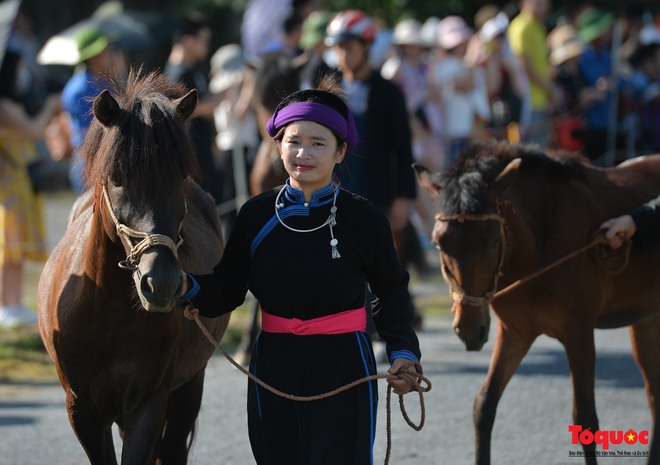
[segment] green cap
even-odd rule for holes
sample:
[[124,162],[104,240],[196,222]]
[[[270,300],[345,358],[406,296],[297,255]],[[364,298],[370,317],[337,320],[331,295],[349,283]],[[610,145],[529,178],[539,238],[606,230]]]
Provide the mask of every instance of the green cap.
[[576,21],[580,37],[584,43],[589,43],[602,36],[611,28],[615,21],[614,15],[592,7],[585,10],[579,15]]
[[96,27],[86,27],[75,33],[75,39],[79,54],[79,62],[81,63],[102,53],[109,44],[115,40],[105,35]]
[[302,27],[302,33],[300,41],[300,47],[307,50],[324,41],[326,34],[326,28],[333,15],[329,12],[319,11],[314,11],[304,21]]

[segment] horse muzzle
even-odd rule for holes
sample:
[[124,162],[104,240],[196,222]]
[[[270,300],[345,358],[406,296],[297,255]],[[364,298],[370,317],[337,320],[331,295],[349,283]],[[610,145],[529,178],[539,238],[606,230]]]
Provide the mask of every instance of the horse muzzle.
[[175,305],[182,291],[183,282],[179,266],[173,265],[169,267],[153,267],[146,269],[144,273],[139,272],[140,264],[138,271],[133,275],[140,300],[142,305],[146,311],[154,313],[169,313]]
[[454,320],[453,327],[454,331],[464,344],[467,351],[480,351],[488,340],[490,325],[490,315],[488,306],[482,307],[475,307],[468,305],[455,304],[453,310],[456,315]]

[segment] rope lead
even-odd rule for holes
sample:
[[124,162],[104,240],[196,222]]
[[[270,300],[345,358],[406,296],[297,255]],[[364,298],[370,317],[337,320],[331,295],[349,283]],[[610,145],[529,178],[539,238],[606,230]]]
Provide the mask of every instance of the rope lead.
[[[270,392],[278,396],[289,400],[305,402],[309,402],[331,397],[361,384],[379,379],[405,379],[412,385],[412,389],[418,392],[421,412],[419,425],[412,422],[405,408],[403,395],[399,394],[399,404],[402,415],[407,424],[416,431],[420,431],[424,427],[426,413],[423,394],[431,389],[432,385],[428,378],[424,376],[421,364],[414,362],[415,371],[409,370],[401,371],[396,374],[388,375],[374,375],[362,378],[328,392],[322,394],[310,396],[298,396],[285,393],[274,388],[266,383],[244,368],[237,362],[223,349],[204,325],[199,318],[199,310],[188,304],[183,311],[185,317],[196,322],[198,326],[214,347],[219,350],[230,363],[249,378]],[[388,465],[391,453],[391,393],[393,389],[389,384],[387,392],[386,404],[387,432],[387,447],[384,465]]]

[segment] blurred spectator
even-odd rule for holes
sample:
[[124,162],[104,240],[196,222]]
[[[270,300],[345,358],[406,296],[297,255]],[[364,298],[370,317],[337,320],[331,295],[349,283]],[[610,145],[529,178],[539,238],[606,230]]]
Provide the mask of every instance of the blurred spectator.
[[475,14],[474,19],[474,26],[476,30],[480,30],[484,25],[488,21],[496,17],[501,11],[500,7],[492,3],[488,3],[480,7]]
[[526,73],[519,58],[511,50],[506,34],[509,24],[509,19],[503,11],[496,14],[483,22],[477,34],[474,35],[469,45],[466,59],[477,64],[484,70],[486,90],[491,111],[490,134],[499,139],[508,139],[511,132],[511,123],[524,127],[529,119],[529,84]]
[[36,114],[43,104],[48,92],[47,72],[43,66],[37,63],[36,57],[42,45],[40,41],[34,32],[32,20],[24,11],[19,11],[15,20],[14,25],[13,33],[10,38],[10,46],[19,52],[22,58],[24,64],[20,70],[18,80],[24,106],[27,113],[31,115]]
[[619,86],[618,79],[615,80],[611,49],[612,29],[615,22],[614,16],[594,7],[589,7],[580,13],[576,20],[579,36],[585,44],[585,50],[579,60],[578,65],[585,87],[590,93],[592,103],[586,112],[585,121],[585,143],[584,152],[592,161],[606,153],[608,149],[608,132],[613,101],[611,100],[619,97]]
[[282,51],[288,53],[293,57],[298,56],[302,51],[300,48],[300,42],[302,31],[303,19],[294,11],[289,14],[284,20],[282,33],[276,38],[269,42],[264,49],[263,53],[265,54]]
[[[396,84],[403,91],[412,134],[413,150],[413,159],[434,170],[439,170],[442,160],[442,118],[438,100],[432,94],[429,78],[429,64],[427,58],[427,46],[421,35],[421,24],[414,19],[404,19],[395,26],[392,39],[396,53],[386,61],[381,69],[381,75]],[[434,206],[430,196],[417,196],[414,202],[414,211],[411,215],[411,219],[426,238],[431,233],[434,222]]]
[[342,187],[369,200],[389,218],[399,258],[404,266],[412,265],[422,272],[426,271],[426,263],[418,236],[409,218],[412,202],[416,197],[416,183],[412,168],[412,139],[403,92],[393,83],[383,78],[378,70],[372,68],[369,59],[371,46],[377,32],[372,19],[360,10],[345,10],[336,15],[328,24],[326,42],[335,52],[347,103],[353,113],[360,140],[359,145],[346,156],[336,172]]
[[313,11],[317,10],[318,0],[250,0],[243,14],[243,21],[241,27],[241,43],[246,61],[256,66],[258,62],[266,53],[266,47],[273,41],[278,39],[282,33],[285,19],[292,13],[296,13],[303,21]]
[[300,45],[303,50],[302,54],[294,59],[292,63],[294,67],[300,70],[300,85],[301,89],[312,88],[316,88],[321,78],[334,70],[327,63],[324,58],[327,48],[324,41],[326,28],[332,16],[331,13],[324,11],[317,11],[311,13],[303,23]]
[[256,113],[258,128],[262,137],[250,175],[250,194],[255,195],[280,185],[288,178],[275,143],[265,130],[267,121],[274,112],[282,97],[300,89],[300,77],[297,69],[293,67],[290,55],[285,52],[277,52],[263,56],[255,72],[253,97],[251,102]]
[[629,63],[640,44],[640,33],[645,24],[651,21],[650,14],[645,8],[642,3],[635,3],[629,2],[623,7],[623,11],[618,15],[622,30],[622,42],[620,46],[620,55],[623,64]]
[[210,26],[201,17],[193,14],[183,20],[179,29],[175,35],[173,45],[164,72],[173,80],[183,83],[190,89],[196,89],[198,93],[198,103],[190,121],[189,130],[192,145],[196,153],[202,176],[199,180],[200,185],[218,201],[221,196],[219,183],[216,175],[213,154],[213,146],[215,138],[215,128],[213,118],[215,109],[222,99],[222,95],[212,94],[209,90],[207,76],[202,70],[200,65],[208,58],[209,49],[212,33]]
[[425,20],[420,29],[420,36],[425,45],[431,50],[437,47],[437,39],[438,25],[440,21],[439,17],[431,16]]
[[431,91],[429,79],[429,64],[427,60],[426,45],[421,36],[421,24],[414,19],[404,19],[395,26],[392,38],[396,53],[386,61],[381,69],[381,73],[384,78],[394,82],[403,91],[413,138],[413,160],[423,163],[433,169],[440,167],[442,153],[441,144],[441,118],[440,109],[435,100],[431,98]]
[[655,153],[660,152],[660,30],[651,24],[647,24],[639,33],[639,46],[631,58],[634,70],[631,80],[631,92],[635,107],[636,124],[641,128],[640,143],[638,149],[643,154]]
[[380,73],[369,66],[369,48],[374,39],[376,31],[371,18],[361,11],[347,10],[336,15],[328,26],[326,44],[332,46],[337,56],[348,104],[353,112],[361,141],[358,147],[344,161],[345,169],[338,173],[342,186],[353,192],[364,196],[389,215],[393,231],[401,231],[407,223],[409,201],[417,196],[413,173],[410,167],[412,160],[411,136],[403,92],[396,86],[383,78]]
[[73,148],[73,152],[70,170],[70,179],[72,188],[78,195],[85,187],[85,182],[83,178],[84,167],[79,157],[78,149],[84,138],[87,130],[93,119],[92,109],[93,99],[103,90],[110,87],[104,77],[120,72],[124,67],[122,56],[110,46],[113,39],[103,35],[97,28],[89,27],[81,30],[76,34],[75,38],[80,56],[80,68],[67,82],[62,93],[62,110],[68,114],[70,141]]
[[431,73],[432,84],[440,95],[443,109],[444,133],[445,144],[444,155],[444,168],[448,167],[458,154],[467,144],[472,137],[478,137],[481,130],[490,119],[490,112],[487,99],[483,70],[475,66],[473,61],[467,62],[465,58],[469,41],[473,34],[472,29],[467,26],[463,19],[457,16],[448,16],[441,20],[438,26],[438,43],[442,56],[435,65]]
[[[218,197],[220,219],[227,238],[233,226],[237,212],[245,198],[238,198],[239,195],[247,196],[248,177],[259,142],[258,131],[255,114],[245,100],[251,98],[246,95],[250,86],[253,72],[245,63],[241,48],[238,44],[230,44],[220,47],[211,57],[211,77],[209,88],[213,93],[224,97],[214,110],[214,121],[217,134],[215,140],[218,151],[215,164],[220,187]],[[238,158],[244,162],[235,168],[234,162]]]
[[[250,195],[257,195],[265,191],[282,185],[288,177],[275,142],[268,134],[266,130],[266,123],[277,107],[283,97],[300,89],[300,78],[298,70],[293,67],[289,54],[283,51],[265,55],[256,68],[252,82],[246,86],[251,96],[251,105],[256,115],[258,129],[262,137],[249,176],[249,187]],[[240,345],[237,349],[236,360],[243,364],[248,363],[259,332],[260,303],[255,300],[250,309],[250,323],[242,337]]]
[[379,70],[390,56],[392,52],[392,46],[393,30],[388,27],[387,23],[383,18],[377,17],[373,17],[372,19],[375,30],[374,40],[373,40],[369,49],[369,62],[372,69]]
[[528,127],[522,129],[522,142],[535,143],[544,149],[548,144],[548,136],[550,128],[550,115],[553,108],[553,104],[558,98],[555,88],[551,79],[548,47],[547,42],[547,32],[543,22],[551,7],[550,0],[522,0],[520,13],[511,21],[507,34],[512,51],[518,56],[522,63],[530,84],[530,91],[531,117]]
[[21,57],[17,52],[10,49],[5,53],[0,69],[0,327],[9,327],[37,324],[37,315],[23,306],[23,265],[26,260],[41,261],[46,260],[45,236],[41,199],[35,194],[28,172],[28,165],[37,159],[35,141],[42,137],[48,123],[59,110],[59,95],[50,95],[38,113],[33,116],[28,115],[21,104],[18,86],[21,62]]
[[548,43],[550,50],[550,63],[553,68],[554,75],[553,79],[560,92],[561,98],[556,104],[557,114],[555,120],[555,143],[557,148],[575,151],[582,151],[584,147],[584,136],[582,128],[582,113],[593,104],[593,93],[585,87],[578,66],[578,61],[584,51],[584,45],[573,26],[568,24],[556,26],[548,35]]

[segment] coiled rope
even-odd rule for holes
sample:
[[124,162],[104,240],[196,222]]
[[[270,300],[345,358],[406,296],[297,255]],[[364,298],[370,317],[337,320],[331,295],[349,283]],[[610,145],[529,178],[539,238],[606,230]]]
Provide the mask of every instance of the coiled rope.
[[[379,379],[396,380],[401,379],[406,380],[419,395],[420,409],[420,421],[417,425],[411,420],[405,408],[403,395],[399,394],[399,404],[402,415],[407,424],[416,431],[420,431],[424,427],[426,413],[423,394],[431,390],[432,384],[423,374],[422,366],[418,362],[414,362],[415,371],[407,369],[394,374],[383,375],[379,374],[367,376],[328,392],[310,396],[298,396],[282,392],[266,383],[244,368],[229,355],[218,343],[199,318],[199,310],[188,304],[183,311],[185,317],[196,322],[198,326],[214,347],[221,352],[230,363],[249,378],[268,391],[283,398],[294,401],[307,402],[319,400],[331,397],[361,384]],[[383,465],[388,465],[391,453],[391,393],[393,389],[389,384],[386,399],[386,421],[387,439],[386,454]]]

